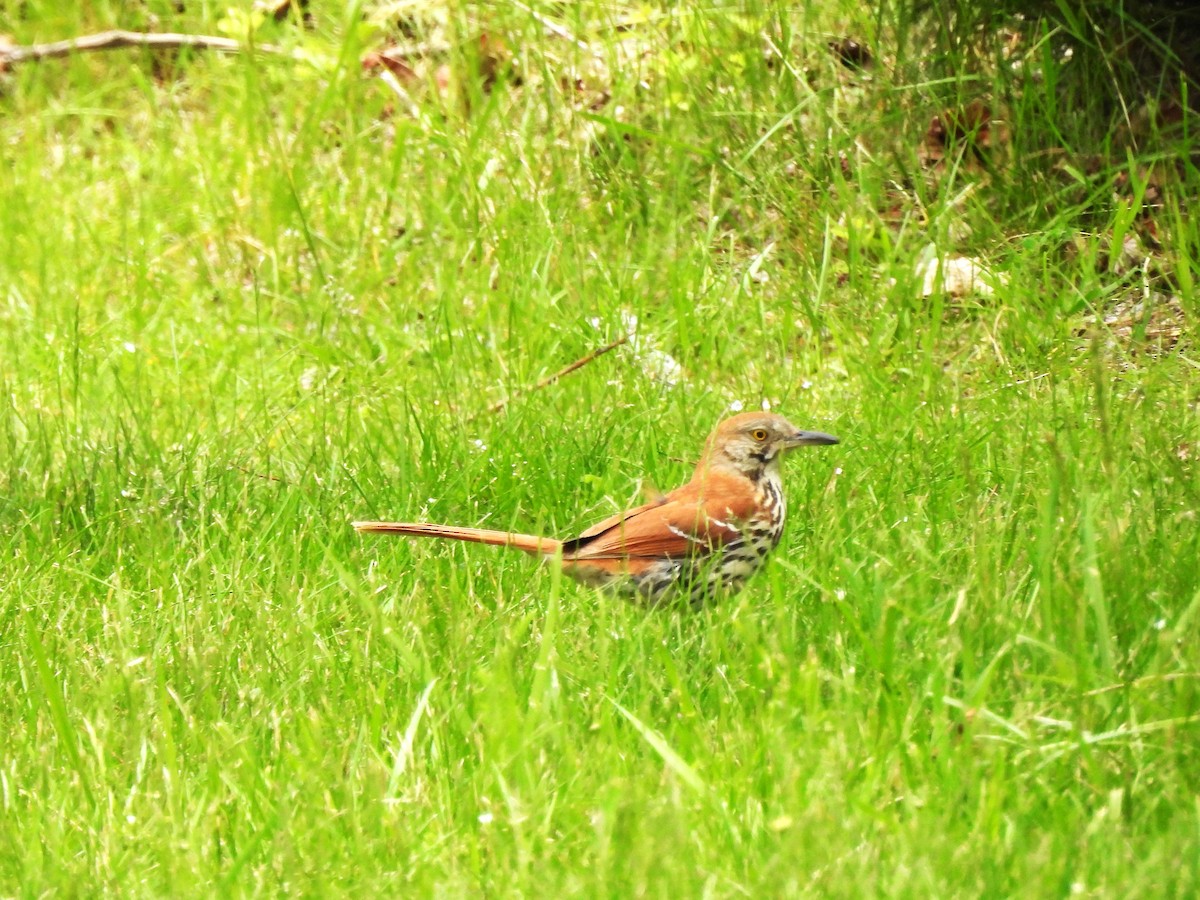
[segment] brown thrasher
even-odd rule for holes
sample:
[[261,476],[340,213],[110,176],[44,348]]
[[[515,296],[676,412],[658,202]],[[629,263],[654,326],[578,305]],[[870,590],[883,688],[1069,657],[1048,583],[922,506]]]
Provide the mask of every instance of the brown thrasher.
[[429,536],[510,547],[551,560],[560,558],[564,571],[579,581],[653,604],[685,598],[693,607],[714,596],[737,592],[780,541],[786,515],[779,461],[785,452],[800,446],[836,444],[838,438],[819,432],[799,430],[780,415],[753,412],[736,415],[721,422],[707,440],[704,454],[689,483],[653,501],[605,519],[573,539],[565,540],[492,530],[425,523],[353,522],[357,532]]

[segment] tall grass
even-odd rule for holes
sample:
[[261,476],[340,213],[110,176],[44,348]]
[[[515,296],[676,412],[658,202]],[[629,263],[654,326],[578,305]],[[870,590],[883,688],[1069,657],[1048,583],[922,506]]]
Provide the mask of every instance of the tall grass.
[[[118,52],[18,68],[6,75],[0,120],[0,549],[0,892],[145,894],[400,893],[735,895],[1188,895],[1196,892],[1200,628],[1199,383],[1189,268],[1198,233],[1186,214],[1196,175],[1187,167],[1167,195],[1162,260],[1183,302],[1185,339],[1166,353],[1094,322],[1142,282],[1109,266],[1111,234],[1132,224],[1104,178],[1068,165],[1064,181],[1037,180],[1023,154],[998,152],[994,172],[921,170],[917,146],[946,95],[891,53],[899,23],[849,7],[623,8],[536,6],[590,47],[587,54],[517,6],[455,8],[415,36],[450,35],[457,87],[408,83],[413,109],[357,63],[370,41],[353,12],[313,8],[313,29],[263,23],[254,38],[307,52],[307,58]],[[705,433],[732,405],[765,403],[844,442],[794,459],[787,473],[790,523],[781,551],[739,598],[701,613],[650,612],[594,594],[521,557],[489,549],[355,538],[351,518],[421,518],[568,535],[642,495],[683,481]],[[122,7],[24,3],[7,16],[19,44],[136,23]],[[915,263],[927,253],[978,255],[1006,277],[991,297],[921,297]],[[1052,91],[1035,81],[1007,109],[1013,134],[1050,124]],[[479,30],[501,37],[515,68],[488,91],[476,80]],[[161,30],[215,32],[224,11],[150,3]],[[826,46],[848,32],[870,42],[880,60],[866,75],[847,72]],[[521,392],[632,326],[638,339],[542,390]]]

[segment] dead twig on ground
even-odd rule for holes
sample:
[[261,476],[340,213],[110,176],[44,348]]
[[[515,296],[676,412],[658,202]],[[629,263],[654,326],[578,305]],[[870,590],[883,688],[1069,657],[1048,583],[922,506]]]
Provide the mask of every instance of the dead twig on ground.
[[629,341],[629,334],[592,351],[553,374],[537,382],[533,387],[523,390],[519,390],[509,397],[496,403],[489,407],[488,412],[495,413],[501,412],[510,401],[545,388],[561,378],[582,367],[616,348],[625,344]]
[[0,46],[0,71],[17,64],[62,57],[80,53],[135,47],[158,49],[191,48],[225,53],[254,52],[273,54],[284,52],[281,48],[268,44],[244,44],[229,38],[206,35],[174,33],[145,33],[120,30],[114,30],[61,41],[23,46]]
[[519,0],[512,0],[514,5],[526,12],[542,25],[550,33],[573,44],[578,48],[586,52],[591,50],[588,44],[578,38],[565,27],[538,12]]
[[281,477],[269,474],[264,474],[252,470],[247,467],[237,463],[230,463],[232,467],[246,474],[259,479],[269,481],[286,485],[293,486],[291,482]]

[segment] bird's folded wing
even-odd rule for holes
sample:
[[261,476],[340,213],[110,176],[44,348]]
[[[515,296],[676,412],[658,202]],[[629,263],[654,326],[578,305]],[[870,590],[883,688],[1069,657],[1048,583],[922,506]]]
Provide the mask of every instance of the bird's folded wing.
[[653,558],[679,558],[711,552],[740,536],[741,532],[735,512],[722,505],[721,515],[709,514],[713,505],[690,499],[669,501],[659,504],[649,504],[600,524],[580,538],[563,544],[563,558],[582,560]]
[[580,546],[627,520],[656,507],[664,505],[667,501],[665,497],[634,508],[617,513],[597,523],[586,530],[576,539],[567,543]]

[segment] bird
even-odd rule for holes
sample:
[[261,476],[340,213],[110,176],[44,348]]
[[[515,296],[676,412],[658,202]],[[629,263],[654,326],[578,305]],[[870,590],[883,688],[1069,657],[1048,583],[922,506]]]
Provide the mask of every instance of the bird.
[[572,540],[445,524],[360,521],[351,523],[357,532],[433,537],[513,548],[561,565],[565,573],[580,582],[652,606],[683,603],[695,608],[738,592],[780,542],[786,516],[781,467],[783,455],[800,446],[839,444],[838,438],[822,432],[801,430],[779,414],[748,411],[722,420],[708,438],[701,458],[689,482],[648,502],[602,520]]

